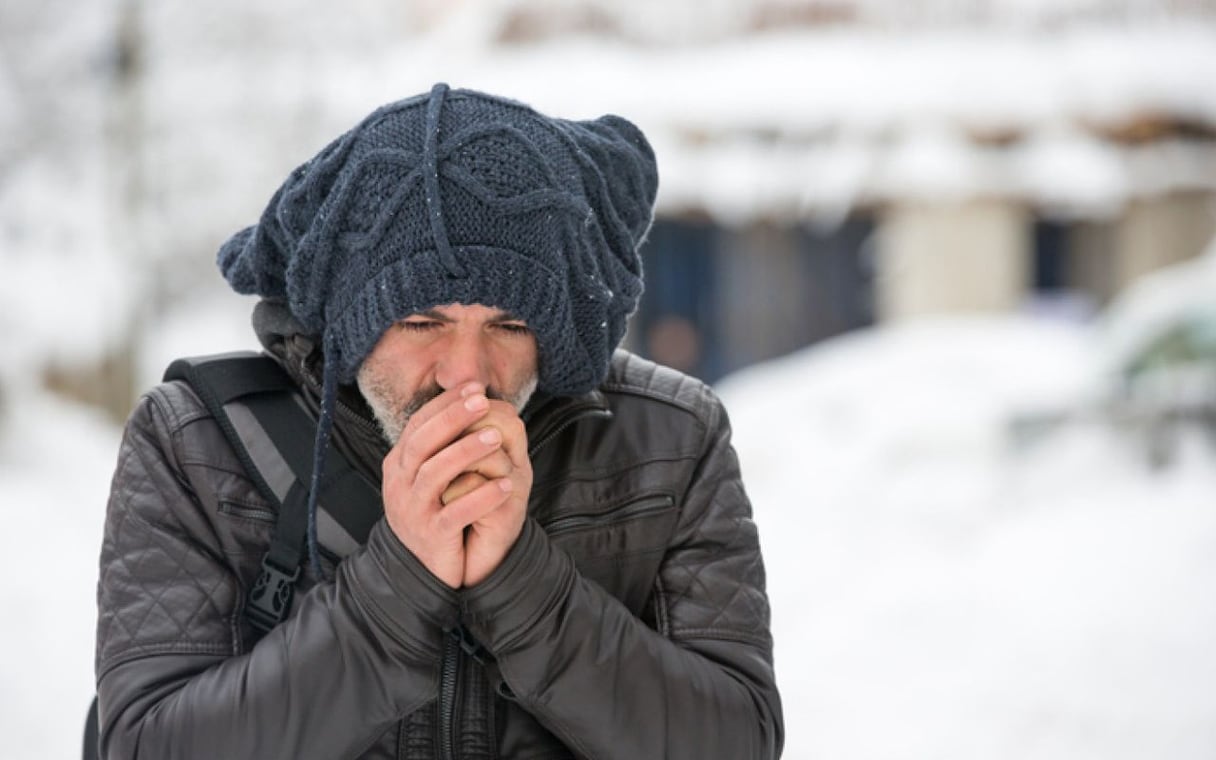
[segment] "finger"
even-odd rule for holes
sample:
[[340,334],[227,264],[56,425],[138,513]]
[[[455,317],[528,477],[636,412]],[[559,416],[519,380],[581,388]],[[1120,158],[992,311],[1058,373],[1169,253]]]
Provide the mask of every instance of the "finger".
[[483,383],[472,381],[444,391],[420,408],[411,416],[410,421],[416,427],[424,424],[447,405],[468,397],[475,393],[485,394],[486,389]]
[[442,449],[418,466],[413,482],[414,488],[428,501],[434,503],[445,489],[463,473],[477,470],[477,464],[499,449],[502,444],[502,435],[495,427],[465,435]]
[[411,414],[401,434],[386,456],[384,462],[385,466],[402,464],[411,455],[425,459],[428,453],[417,435],[419,429],[438,414],[462,400],[461,390],[451,389],[442,392],[425,403]]
[[440,496],[440,503],[446,505],[471,492],[490,480],[479,472],[465,472],[456,478]]
[[526,427],[513,405],[505,401],[489,399],[487,413],[471,424],[468,430],[473,431],[494,427],[502,433],[504,441],[503,445],[515,466],[523,466],[527,460],[527,434]]
[[446,393],[424,406],[422,411],[434,404],[428,417],[417,424],[413,418],[388,456],[395,457],[396,464],[413,474],[421,464],[429,460],[454,441],[466,430],[486,413],[489,407],[489,401],[483,393],[475,391],[463,397],[457,392]]
[[453,501],[441,509],[437,516],[437,527],[444,532],[457,529],[463,530],[484,517],[508,501],[514,486],[511,480],[506,478],[487,481],[468,493]]
[[[483,458],[475,462],[467,468],[468,472],[480,474],[488,479],[492,479],[509,476],[517,468],[511,458],[502,448],[501,443],[498,448],[493,450]],[[496,429],[494,434],[499,435]]]

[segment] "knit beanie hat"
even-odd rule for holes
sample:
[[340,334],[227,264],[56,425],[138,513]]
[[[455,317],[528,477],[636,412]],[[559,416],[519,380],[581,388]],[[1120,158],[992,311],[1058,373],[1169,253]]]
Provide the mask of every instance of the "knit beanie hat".
[[638,249],[651,222],[658,177],[653,152],[637,126],[612,114],[584,122],[545,117],[523,104],[487,94],[437,85],[429,93],[381,107],[294,171],[272,197],[259,222],[231,237],[219,250],[218,267],[235,291],[283,301],[306,330],[320,337],[324,353],[323,388],[310,497],[310,546],[315,570],[315,505],[317,481],[329,437],[336,383],[353,381],[361,364],[386,329],[408,315],[449,303],[480,304],[502,309],[528,324],[539,348],[538,389],[553,395],[576,395],[599,385],[643,289]]
[[286,299],[293,316],[323,340],[326,364],[334,367],[341,382],[353,381],[359,366],[386,328],[407,315],[446,303],[481,304],[503,309],[526,322],[538,340],[540,389],[552,395],[571,395],[593,389],[601,380],[643,288],[637,248],[649,227],[658,180],[653,154],[640,130],[616,115],[586,122],[548,118],[517,102],[439,84],[429,94],[382,107],[292,173],[275,194],[258,224],[236,234],[221,248],[217,262],[236,292]]

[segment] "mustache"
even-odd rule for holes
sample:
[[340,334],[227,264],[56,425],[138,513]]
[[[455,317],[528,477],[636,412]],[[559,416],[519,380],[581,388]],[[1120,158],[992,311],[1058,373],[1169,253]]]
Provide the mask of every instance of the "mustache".
[[[403,407],[402,414],[407,418],[418,412],[421,408],[442,394],[445,390],[436,384],[432,384],[417,391]],[[487,387],[485,394],[491,400],[507,400],[505,396],[497,389],[493,387]]]

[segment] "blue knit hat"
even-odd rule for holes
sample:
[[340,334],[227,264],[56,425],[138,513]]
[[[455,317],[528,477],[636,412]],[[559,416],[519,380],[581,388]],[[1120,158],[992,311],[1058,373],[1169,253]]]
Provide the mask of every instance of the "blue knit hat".
[[284,300],[295,318],[322,341],[324,358],[321,407],[309,500],[309,545],[314,569],[318,571],[315,531],[317,482],[329,438],[337,383],[353,381],[363,361],[389,326],[409,315],[448,303],[480,304],[505,310],[525,322],[538,339],[540,390],[553,395],[576,395],[600,384],[643,288],[638,248],[651,222],[658,178],[653,153],[641,131],[625,119],[610,115],[586,122],[547,117],[518,102],[438,84],[429,93],[381,107],[292,173],[272,198],[258,223],[234,235],[220,248],[217,264],[236,292]]
[[653,154],[642,133],[631,123],[614,115],[587,122],[548,118],[517,102],[439,84],[429,94],[382,107],[291,174],[272,199],[259,223],[233,236],[219,251],[219,267],[236,292],[286,299],[293,316],[323,340],[326,362],[348,383],[384,331],[404,316],[446,303],[479,304],[501,308],[526,322],[539,341],[539,389],[554,395],[574,395],[598,386],[643,288],[637,249],[650,223],[658,179]]

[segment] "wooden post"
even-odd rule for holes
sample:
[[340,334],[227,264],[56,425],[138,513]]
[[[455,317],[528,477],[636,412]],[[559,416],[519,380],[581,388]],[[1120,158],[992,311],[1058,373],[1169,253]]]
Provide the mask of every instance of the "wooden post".
[[1012,201],[974,200],[956,203],[912,203],[891,207],[881,217],[878,237],[877,310],[880,321],[901,320],[930,314],[1009,311],[1018,307],[1025,298],[1030,275],[1031,221],[1028,210]]
[[1216,235],[1216,192],[1192,191],[1139,199],[1132,202],[1116,227],[1114,270],[1117,288],[1122,289],[1140,277],[1162,267],[1200,255]]

